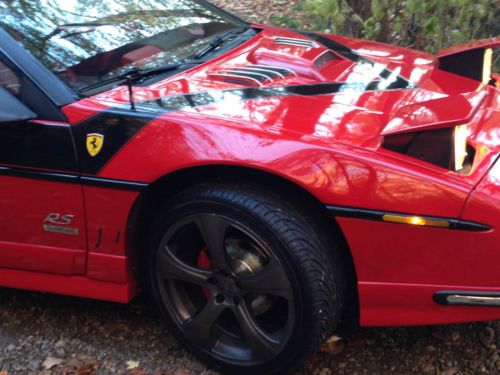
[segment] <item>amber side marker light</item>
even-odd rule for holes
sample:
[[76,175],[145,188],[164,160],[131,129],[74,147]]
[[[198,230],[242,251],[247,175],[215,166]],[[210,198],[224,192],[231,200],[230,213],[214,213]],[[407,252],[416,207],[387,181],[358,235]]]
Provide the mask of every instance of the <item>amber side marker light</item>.
[[444,228],[450,228],[450,222],[446,220],[433,219],[425,218],[418,216],[395,215],[393,214],[386,214],[382,216],[382,221],[389,222],[405,224],[423,226],[428,226]]

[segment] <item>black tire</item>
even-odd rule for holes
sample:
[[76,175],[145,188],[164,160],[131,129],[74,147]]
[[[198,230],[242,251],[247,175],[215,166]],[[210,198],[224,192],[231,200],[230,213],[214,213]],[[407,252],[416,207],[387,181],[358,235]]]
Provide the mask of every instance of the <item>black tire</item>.
[[324,230],[319,229],[323,224],[304,218],[310,215],[307,208],[298,208],[274,193],[257,186],[223,183],[198,185],[175,196],[163,207],[155,223],[146,260],[146,286],[152,300],[173,333],[196,356],[213,368],[228,373],[246,373],[261,374],[282,372],[297,364],[307,354],[316,350],[338,325],[342,312],[344,297],[343,267],[335,244]]

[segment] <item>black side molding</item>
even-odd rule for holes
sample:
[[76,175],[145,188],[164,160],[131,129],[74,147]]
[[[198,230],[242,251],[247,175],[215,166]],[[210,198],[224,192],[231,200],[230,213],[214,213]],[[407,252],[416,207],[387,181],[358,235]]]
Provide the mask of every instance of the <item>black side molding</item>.
[[80,176],[79,181],[82,185],[100,187],[121,190],[138,191],[142,191],[148,187],[148,183],[142,183],[138,182],[121,180],[101,178],[96,177]]
[[479,223],[452,218],[428,216],[419,215],[407,213],[393,212],[338,206],[327,205],[326,208],[328,212],[335,216],[377,221],[410,225],[425,226],[435,227],[452,230],[477,231],[487,231],[491,229],[488,225]]
[[77,184],[120,190],[136,191],[140,192],[150,186],[146,183],[132,181],[120,180],[87,176],[81,176],[77,174],[60,172],[49,172],[30,169],[5,167],[6,166],[0,166],[0,175],[4,175],[29,179],[33,179],[50,181],[64,183]]

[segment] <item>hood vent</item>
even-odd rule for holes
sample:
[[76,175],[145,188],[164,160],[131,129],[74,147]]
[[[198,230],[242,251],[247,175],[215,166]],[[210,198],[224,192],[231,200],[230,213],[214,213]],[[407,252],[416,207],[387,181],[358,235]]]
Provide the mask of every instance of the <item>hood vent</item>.
[[222,78],[224,81],[237,83],[241,84],[252,85],[256,84],[260,86],[276,79],[283,79],[289,76],[295,76],[296,74],[292,70],[285,68],[263,65],[251,65],[247,66],[241,66],[222,69],[207,74],[208,76]]
[[282,45],[288,45],[304,47],[309,48],[318,48],[319,46],[317,43],[311,40],[283,37],[277,37],[275,40],[276,43]]

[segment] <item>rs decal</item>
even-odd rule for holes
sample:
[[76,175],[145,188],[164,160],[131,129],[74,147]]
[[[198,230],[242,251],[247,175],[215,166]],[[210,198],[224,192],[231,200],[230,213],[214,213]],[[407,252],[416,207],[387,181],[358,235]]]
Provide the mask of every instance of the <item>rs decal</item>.
[[44,219],[43,229],[48,232],[58,233],[72,235],[79,235],[79,229],[75,228],[68,227],[72,222],[74,215],[68,214],[63,215],[58,213],[51,213]]

